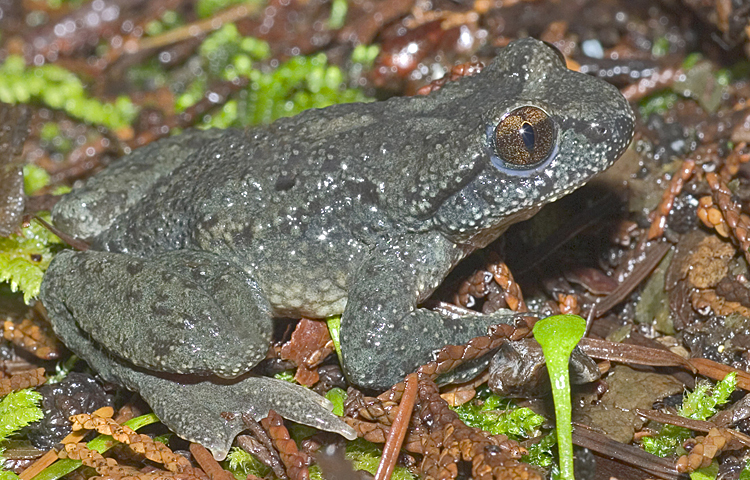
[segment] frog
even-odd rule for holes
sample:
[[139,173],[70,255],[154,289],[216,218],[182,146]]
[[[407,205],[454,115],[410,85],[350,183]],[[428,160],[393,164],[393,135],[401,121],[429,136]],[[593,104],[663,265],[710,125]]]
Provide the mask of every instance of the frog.
[[429,360],[438,349],[486,334],[493,325],[514,321],[509,311],[453,318],[421,306],[460,260],[498,238],[511,224],[527,219],[548,203],[568,194],[608,167],[627,149],[634,132],[634,113],[617,89],[603,81],[568,69],[557,49],[529,37],[509,43],[481,73],[450,82],[430,95],[392,98],[381,102],[343,104],[312,110],[260,127],[193,130],[140,147],[65,196],[53,209],[53,220],[58,229],[90,243],[88,250],[58,252],[44,277],[40,295],[56,335],[106,380],[139,392],[163,423],[181,437],[205,445],[217,459],[224,458],[235,436],[245,428],[242,417],[262,418],[271,409],[291,420],[354,438],[355,432],[332,413],[328,401],[304,388],[249,372],[266,356],[277,317],[322,319],[341,314],[340,352],[343,371],[350,383],[369,390],[386,389]]

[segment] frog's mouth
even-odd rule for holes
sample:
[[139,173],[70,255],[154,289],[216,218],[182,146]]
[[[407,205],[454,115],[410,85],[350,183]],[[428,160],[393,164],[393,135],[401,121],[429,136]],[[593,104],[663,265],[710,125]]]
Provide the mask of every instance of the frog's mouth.
[[536,214],[542,207],[541,205],[525,209],[509,215],[500,222],[487,229],[482,230],[477,234],[467,239],[465,243],[476,249],[482,249],[494,241],[508,229],[513,224],[527,220]]

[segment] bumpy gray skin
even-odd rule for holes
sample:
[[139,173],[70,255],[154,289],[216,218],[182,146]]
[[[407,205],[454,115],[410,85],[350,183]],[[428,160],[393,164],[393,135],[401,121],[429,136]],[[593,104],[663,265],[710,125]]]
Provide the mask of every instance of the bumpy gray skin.
[[[54,259],[46,275],[41,294],[54,327],[65,343],[108,379],[140,392],[161,419],[180,436],[203,443],[221,458],[241,426],[222,417],[222,412],[249,412],[259,419],[270,408],[291,419],[348,435],[353,433],[308,397],[293,397],[289,386],[266,379],[241,377],[239,381],[217,381],[242,375],[265,356],[275,316],[303,316],[319,318],[342,313],[341,345],[345,372],[352,383],[371,388],[386,388],[427,360],[435,350],[486,333],[488,326],[510,320],[507,314],[465,316],[458,321],[418,307],[462,258],[498,237],[511,224],[529,217],[544,204],[567,194],[613,164],[632,139],[634,117],[627,103],[615,88],[599,80],[567,70],[553,50],[537,40],[525,39],[511,43],[481,74],[449,84],[429,96],[393,99],[380,103],[339,105],[298,115],[263,128],[186,133],[136,151],[61,201],[54,210],[54,222],[65,231],[94,241],[88,252],[63,252]],[[526,104],[544,109],[552,118],[558,129],[557,155],[527,171],[508,168],[495,157],[492,131],[507,113]]]

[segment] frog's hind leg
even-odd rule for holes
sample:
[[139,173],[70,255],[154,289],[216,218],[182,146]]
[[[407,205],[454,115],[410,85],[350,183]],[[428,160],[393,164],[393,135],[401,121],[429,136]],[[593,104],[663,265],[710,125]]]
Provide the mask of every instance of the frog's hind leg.
[[[258,421],[272,409],[291,420],[325,430],[339,433],[350,439],[356,438],[355,432],[331,412],[331,403],[308,389],[278,380],[246,374],[231,380],[213,376],[177,375],[214,369],[227,376],[236,376],[236,365],[245,368],[265,357],[272,328],[270,311],[252,280],[241,270],[209,253],[197,251],[172,252],[145,260],[125,255],[91,251],[83,252],[63,251],[53,260],[42,284],[41,295],[54,330],[67,346],[82,358],[107,381],[118,383],[140,393],[163,423],[182,437],[202,444],[211,450],[217,459],[224,458],[235,436],[245,428],[240,415],[248,414]],[[170,374],[154,374],[153,370],[174,372]]]
[[[138,367],[105,351],[76,322],[77,309],[69,308],[71,301],[60,297],[70,279],[59,275],[58,268],[69,269],[76,261],[69,252],[62,252],[62,261],[52,268],[51,277],[43,283],[42,295],[55,331],[70,349],[81,357],[107,381],[117,383],[140,393],[163,423],[181,437],[205,445],[219,461],[225,457],[236,435],[246,428],[241,418],[241,414],[250,414],[256,421],[265,417],[271,408],[288,419],[324,430],[339,433],[350,439],[356,438],[355,432],[331,412],[332,406],[329,401],[306,388],[276,379],[246,375],[234,380],[182,375],[159,375]],[[91,292],[81,282],[75,281],[70,291],[64,293],[85,297]],[[123,320],[119,314],[108,320],[113,321]],[[232,339],[228,339],[224,348],[231,348]]]
[[[214,374],[229,378],[243,374],[265,357],[273,328],[271,310],[254,281],[241,269],[211,253],[200,251],[172,251],[144,259],[122,254],[88,250],[84,252],[63,251],[53,259],[42,284],[41,298],[49,309],[52,325],[56,330],[59,314],[67,312],[91,339],[116,355],[134,364],[151,370],[181,374]],[[66,345],[73,339],[62,337]]]
[[187,158],[208,142],[221,136],[223,131],[214,129],[203,131],[195,130],[188,135],[166,138],[137,149],[131,154],[115,162],[105,170],[88,180],[85,186],[72,192],[61,199],[53,209],[53,216],[56,226],[66,233],[80,239],[89,239],[108,229],[116,218],[138,202],[158,180],[178,167]]

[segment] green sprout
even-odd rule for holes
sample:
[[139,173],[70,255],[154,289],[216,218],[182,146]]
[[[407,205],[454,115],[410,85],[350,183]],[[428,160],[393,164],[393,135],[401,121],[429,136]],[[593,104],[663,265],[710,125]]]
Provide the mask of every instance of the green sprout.
[[555,315],[539,321],[533,327],[534,337],[542,347],[550,379],[556,416],[556,426],[561,476],[562,480],[574,480],[572,429],[572,414],[569,372],[568,368],[570,355],[575,347],[584,335],[586,328],[586,321],[581,317],[574,315]]

